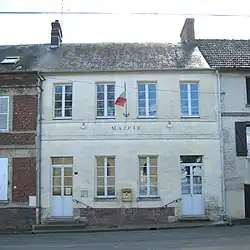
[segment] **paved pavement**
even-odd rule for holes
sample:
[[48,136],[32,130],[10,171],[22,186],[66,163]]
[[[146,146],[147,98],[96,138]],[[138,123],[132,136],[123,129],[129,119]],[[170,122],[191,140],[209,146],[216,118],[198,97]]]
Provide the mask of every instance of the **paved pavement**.
[[170,249],[187,250],[250,250],[250,226],[231,226],[233,227],[213,228],[185,229],[177,230],[150,231],[124,232],[89,233],[75,234],[63,234],[21,235],[0,235],[0,250],[12,250],[16,249],[21,250],[42,250],[47,249],[59,250],[64,250],[68,249],[73,250],[83,249],[90,250],[162,250]]

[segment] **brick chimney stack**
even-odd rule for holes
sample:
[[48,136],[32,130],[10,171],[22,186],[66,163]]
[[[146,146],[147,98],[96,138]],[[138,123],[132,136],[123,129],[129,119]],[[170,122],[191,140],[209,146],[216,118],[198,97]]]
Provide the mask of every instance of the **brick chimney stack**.
[[187,43],[191,42],[195,40],[194,21],[194,18],[186,18],[186,19],[181,32],[180,34],[181,42],[183,43]]
[[51,25],[51,43],[50,47],[53,48],[58,48],[62,42],[62,36],[63,38],[61,26],[58,20],[55,20],[55,22],[52,22]]

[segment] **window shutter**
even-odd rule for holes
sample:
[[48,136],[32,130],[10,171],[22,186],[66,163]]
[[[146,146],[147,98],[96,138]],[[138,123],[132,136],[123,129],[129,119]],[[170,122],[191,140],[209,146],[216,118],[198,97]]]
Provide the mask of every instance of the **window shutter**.
[[247,156],[247,147],[246,130],[246,122],[235,122],[235,132],[236,150],[236,155],[239,156]]
[[250,77],[246,77],[246,90],[247,104],[250,104]]

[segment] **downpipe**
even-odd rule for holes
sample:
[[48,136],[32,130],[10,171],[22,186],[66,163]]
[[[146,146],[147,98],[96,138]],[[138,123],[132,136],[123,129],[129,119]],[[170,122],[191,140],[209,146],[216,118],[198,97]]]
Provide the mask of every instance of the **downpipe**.
[[42,84],[45,79],[45,78],[38,73],[39,81],[39,89],[38,108],[38,114],[37,125],[38,123],[37,130],[37,153],[36,172],[36,224],[40,224],[41,220],[41,169],[42,149],[42,122],[43,94]]
[[222,221],[226,221],[227,219],[227,210],[225,186],[225,176],[224,157],[224,152],[223,137],[223,133],[222,114],[221,87],[220,74],[218,70],[216,70],[217,84],[217,88],[218,98],[217,97],[218,104],[218,121],[220,144],[221,170],[221,182],[222,202],[222,209],[220,218]]

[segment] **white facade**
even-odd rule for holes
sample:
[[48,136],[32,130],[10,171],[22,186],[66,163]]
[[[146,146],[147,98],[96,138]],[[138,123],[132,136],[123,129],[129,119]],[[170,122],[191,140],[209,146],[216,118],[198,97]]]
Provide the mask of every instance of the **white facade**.
[[[218,118],[217,85],[215,72],[209,71],[193,71],[173,71],[142,73],[65,74],[49,75],[45,76],[46,80],[43,84],[43,113],[41,203],[43,217],[77,215],[77,208],[83,207],[83,203],[95,208],[154,207],[160,207],[179,198],[184,198],[180,203],[172,203],[176,207],[175,215],[198,215],[207,214],[211,216],[221,208],[221,163]],[[124,107],[115,106],[115,117],[107,117],[97,118],[96,84],[110,83],[115,84],[115,99],[124,91],[124,82],[127,87],[127,104],[128,118],[123,115],[125,111]],[[114,158],[115,171],[110,176],[114,177],[110,183],[110,191],[115,182],[115,193],[110,196],[107,190],[104,197],[97,197],[97,157],[107,157]],[[154,83],[156,88],[156,113],[150,117],[138,117],[138,83]],[[60,118],[55,119],[54,102],[55,89],[54,85],[62,85],[71,83],[73,87],[72,96],[72,117]],[[180,83],[189,84],[198,84],[198,115],[181,117]],[[193,195],[186,195],[181,192],[181,168],[180,157],[184,155],[191,155],[200,156],[203,162],[197,161],[192,165],[201,167],[201,173],[197,175],[193,172],[189,178]],[[52,157],[73,157],[73,165],[63,166],[63,170],[59,170],[59,176],[64,172],[65,180],[70,178],[66,173],[72,167],[71,173],[73,182],[63,183],[62,179],[57,177],[57,170],[52,170]],[[151,157],[156,157],[158,161],[154,164],[156,176],[149,176],[149,171],[143,178],[138,157],[146,157],[149,163]],[[121,198],[121,191],[124,187],[132,190],[132,201],[124,202]],[[149,193],[140,196],[140,183],[145,176],[145,188]],[[63,190],[64,195],[53,196],[53,172],[55,190]],[[108,186],[107,171],[103,183]],[[201,181],[202,188],[198,187],[195,181]],[[195,195],[196,186],[202,190]],[[81,202],[77,204],[71,200],[75,199]],[[60,164],[53,166],[62,169]],[[148,181],[153,185],[147,187]],[[187,100],[190,106],[192,100]]]
[[221,73],[221,85],[222,95],[221,95],[223,107],[222,114],[223,137],[224,143],[224,155],[225,177],[227,211],[227,215],[232,218],[245,218],[245,205],[244,184],[250,184],[249,160],[247,156],[237,156],[236,149],[235,122],[246,122],[250,121],[249,117],[250,115],[250,108],[247,104],[246,81],[246,77],[249,73],[239,73]]

